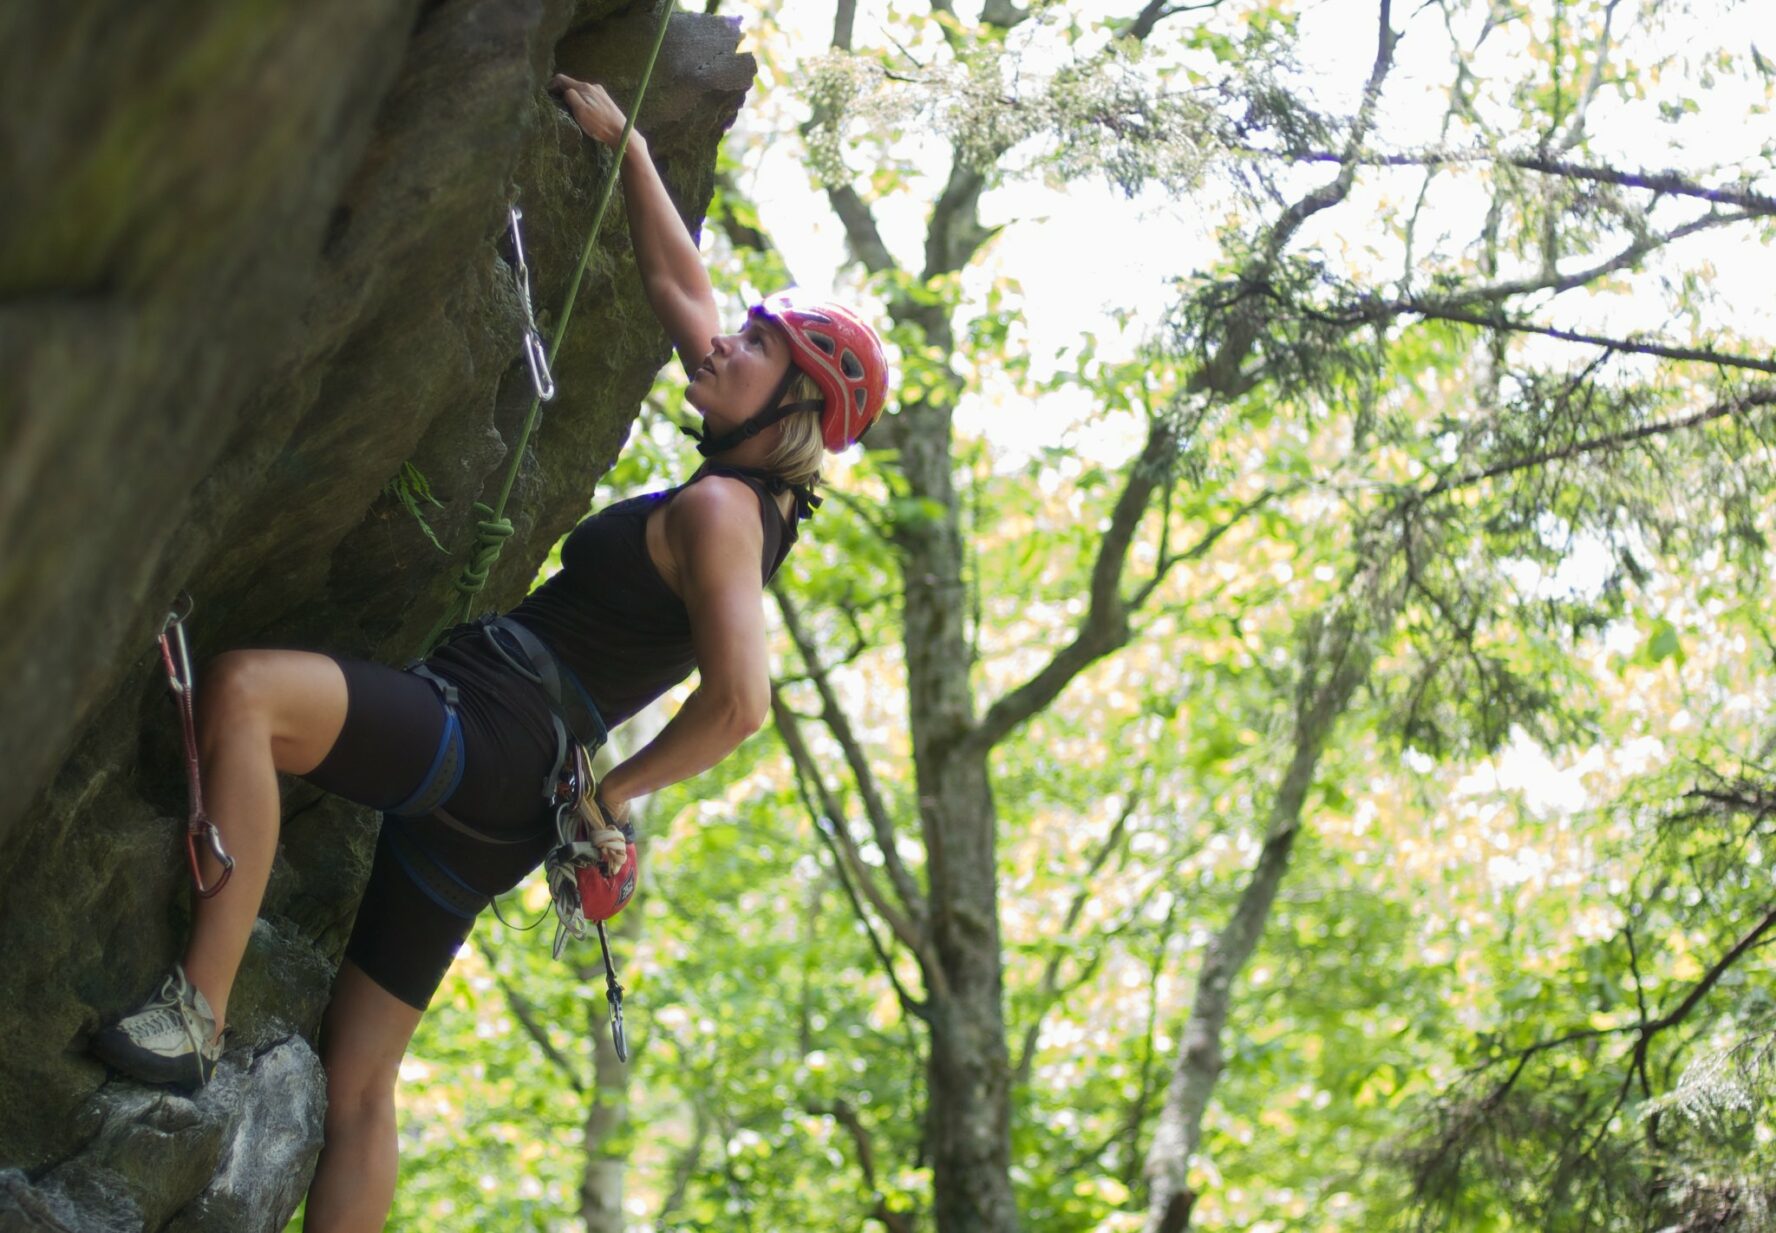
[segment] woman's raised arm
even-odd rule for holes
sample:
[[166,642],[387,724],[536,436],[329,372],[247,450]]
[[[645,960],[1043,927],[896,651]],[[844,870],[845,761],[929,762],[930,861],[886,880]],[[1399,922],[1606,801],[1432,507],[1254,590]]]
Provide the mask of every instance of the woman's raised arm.
[[[623,160],[622,181],[631,237],[645,291],[651,307],[669,335],[687,373],[693,373],[710,352],[710,341],[721,329],[713,289],[696,244],[681,219],[652,162],[646,140],[639,130],[632,132]],[[587,135],[614,149],[620,138],[626,118],[603,87],[557,74],[548,88],[564,98],[576,122]]]

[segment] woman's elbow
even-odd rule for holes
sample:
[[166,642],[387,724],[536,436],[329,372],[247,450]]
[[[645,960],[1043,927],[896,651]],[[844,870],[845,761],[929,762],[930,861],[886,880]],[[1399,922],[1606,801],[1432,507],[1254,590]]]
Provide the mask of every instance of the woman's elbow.
[[768,684],[760,687],[736,687],[722,691],[715,700],[722,729],[737,744],[754,734],[762,728],[770,713],[770,691]]
[[770,693],[768,687],[748,697],[741,703],[738,709],[737,719],[739,736],[743,740],[758,732],[765,725],[770,713]]

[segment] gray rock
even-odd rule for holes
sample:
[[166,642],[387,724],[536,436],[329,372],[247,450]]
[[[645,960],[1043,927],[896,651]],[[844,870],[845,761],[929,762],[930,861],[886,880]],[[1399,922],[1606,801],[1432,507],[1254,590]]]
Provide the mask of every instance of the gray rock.
[[326,1100],[325,1077],[317,1058],[300,1037],[280,1044],[251,1060],[250,1070],[240,1074],[238,1085],[242,1098],[223,1141],[223,1151],[205,1189],[166,1226],[166,1233],[279,1233],[302,1198],[322,1142],[320,1130]]
[[[190,592],[197,657],[240,645],[309,646],[401,663],[440,612],[473,531],[472,502],[493,496],[531,390],[519,353],[522,309],[500,247],[509,200],[521,193],[538,309],[559,309],[609,160],[541,90],[556,68],[632,93],[656,8],[601,0],[290,0],[243,7],[232,0],[0,6],[0,338],[0,679],[9,682],[0,720],[0,880],[0,1004],[0,1229],[280,1228],[307,1183],[322,1113],[312,1039],[367,871],[375,818],[291,780],[280,854],[230,1007],[232,1048],[218,1080],[195,1101],[111,1079],[84,1051],[93,1029],[151,993],[184,943],[190,912],[182,840],[186,804],[176,725],[152,641],[172,597]],[[557,365],[562,384],[525,456],[509,512],[518,526],[482,598],[490,609],[516,601],[552,542],[586,511],[670,345],[642,302],[619,201],[591,261]],[[715,148],[753,73],[728,20],[678,13],[640,121],[682,212],[697,223],[712,193]],[[444,503],[430,522],[452,553],[440,553],[385,487],[411,460]]]

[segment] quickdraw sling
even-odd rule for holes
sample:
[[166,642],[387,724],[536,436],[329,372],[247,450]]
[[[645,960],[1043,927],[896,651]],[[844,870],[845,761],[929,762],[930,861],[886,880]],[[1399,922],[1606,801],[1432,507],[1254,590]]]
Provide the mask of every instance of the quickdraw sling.
[[[209,818],[203,800],[195,722],[195,676],[184,626],[194,607],[189,596],[184,596],[184,612],[175,606],[165,618],[158,639],[159,650],[170,688],[180,714],[189,806],[185,843],[189,870],[198,897],[208,899],[219,893],[227,883],[234,869],[234,861],[225,848],[218,829]],[[213,883],[205,885],[198,850],[200,840],[221,867],[221,873]]]

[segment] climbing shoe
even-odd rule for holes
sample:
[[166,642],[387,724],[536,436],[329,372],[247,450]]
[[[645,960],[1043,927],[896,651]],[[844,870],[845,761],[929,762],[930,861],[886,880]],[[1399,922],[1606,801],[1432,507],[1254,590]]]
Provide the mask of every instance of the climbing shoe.
[[214,1015],[202,992],[188,981],[181,966],[175,965],[156,997],[136,1011],[96,1034],[91,1050],[111,1067],[133,1078],[149,1083],[172,1084],[191,1094],[211,1078],[221,1051],[220,1040],[212,1040],[216,1027]]

